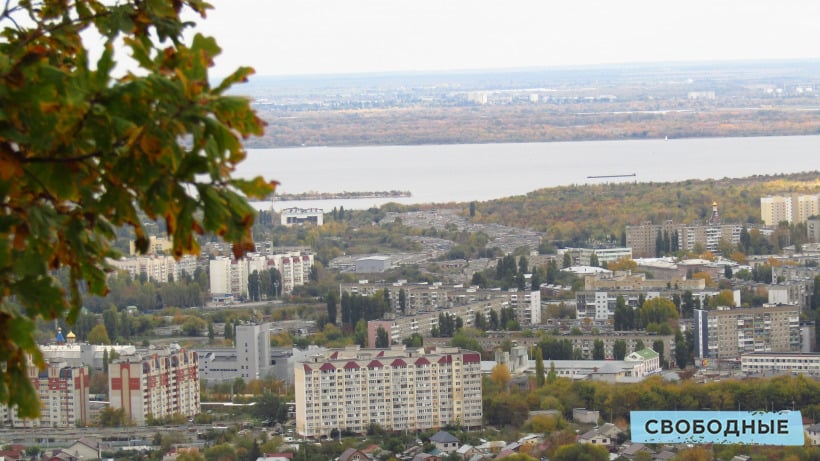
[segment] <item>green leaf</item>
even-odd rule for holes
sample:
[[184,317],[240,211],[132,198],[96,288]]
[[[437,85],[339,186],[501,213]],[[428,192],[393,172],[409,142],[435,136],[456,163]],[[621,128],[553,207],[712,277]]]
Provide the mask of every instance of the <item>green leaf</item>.
[[249,180],[241,179],[236,179],[232,180],[232,184],[244,194],[248,197],[255,198],[262,198],[267,196],[274,192],[275,188],[278,183],[274,182],[269,182],[260,176],[258,176]]
[[110,77],[111,72],[115,65],[113,57],[114,55],[114,50],[111,43],[107,41],[103,52],[97,62],[96,76],[95,83],[95,88],[99,88],[101,89],[107,87]]
[[142,68],[147,69],[153,67],[153,61],[150,55],[151,50],[149,41],[147,37],[140,38],[126,37],[124,40],[125,45],[131,49],[131,56]]
[[224,79],[220,83],[213,91],[214,94],[222,94],[233,86],[234,84],[247,82],[249,76],[255,73],[254,69],[250,67],[240,67]]

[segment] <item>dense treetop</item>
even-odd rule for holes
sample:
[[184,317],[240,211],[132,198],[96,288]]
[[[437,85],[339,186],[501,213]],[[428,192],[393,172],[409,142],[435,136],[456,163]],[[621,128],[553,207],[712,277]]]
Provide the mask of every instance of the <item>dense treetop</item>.
[[683,224],[704,224],[711,214],[712,202],[717,202],[722,223],[760,223],[760,196],[797,193],[813,194],[820,193],[820,178],[817,171],[787,175],[695,180],[664,183],[619,183],[563,186],[538,190],[525,195],[506,198],[479,204],[477,216],[473,219],[482,222],[495,222],[547,232],[548,239],[581,242],[591,239],[617,238],[626,225],[638,225],[647,220],[659,225],[668,220]]

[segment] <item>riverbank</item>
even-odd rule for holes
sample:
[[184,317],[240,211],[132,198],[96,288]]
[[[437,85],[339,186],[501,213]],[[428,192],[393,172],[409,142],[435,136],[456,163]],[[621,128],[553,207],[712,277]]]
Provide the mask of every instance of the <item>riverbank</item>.
[[291,201],[340,200],[375,199],[406,198],[412,197],[411,191],[400,191],[392,190],[390,191],[371,191],[363,192],[359,191],[327,192],[319,192],[313,191],[301,193],[277,193],[267,198],[267,200],[284,202]]

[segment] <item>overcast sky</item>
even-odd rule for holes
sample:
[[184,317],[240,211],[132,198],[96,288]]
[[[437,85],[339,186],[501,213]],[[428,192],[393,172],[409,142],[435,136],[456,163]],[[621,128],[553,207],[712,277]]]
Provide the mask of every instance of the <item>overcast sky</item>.
[[259,75],[284,75],[590,65],[635,62],[710,61],[714,60],[820,58],[820,1],[814,0],[674,0],[244,0],[211,0],[215,7],[198,29],[217,38],[224,51],[213,74],[221,75],[241,65],[253,66]]

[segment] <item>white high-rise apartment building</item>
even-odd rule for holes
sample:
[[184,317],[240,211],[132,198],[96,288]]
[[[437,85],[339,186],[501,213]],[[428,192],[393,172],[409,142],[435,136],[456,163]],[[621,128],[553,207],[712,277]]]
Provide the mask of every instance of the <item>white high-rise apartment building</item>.
[[387,349],[360,349],[356,347],[332,350],[295,365],[296,433],[306,437],[328,436],[334,429],[365,433],[371,424],[377,424],[388,431],[421,430],[443,427],[448,424],[459,424],[468,428],[482,425],[482,386],[479,353],[455,348],[437,348],[428,352],[423,349],[409,350],[400,345]]
[[218,300],[230,298],[244,298],[248,296],[248,265],[245,259],[238,260],[226,257],[218,257],[210,261],[210,291],[214,300]]
[[210,290],[212,297],[216,300],[228,299],[231,295],[235,299],[248,297],[248,276],[254,272],[276,269],[281,274],[281,286],[277,287],[277,291],[281,294],[288,294],[297,286],[303,285],[309,278],[314,259],[313,254],[302,254],[295,252],[269,255],[250,254],[243,258],[238,260],[226,257],[218,257],[210,261]]

